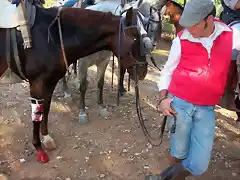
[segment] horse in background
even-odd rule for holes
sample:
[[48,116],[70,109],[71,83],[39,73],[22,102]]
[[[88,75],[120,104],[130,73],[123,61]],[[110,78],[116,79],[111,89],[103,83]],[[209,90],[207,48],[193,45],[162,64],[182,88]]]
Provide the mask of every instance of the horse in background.
[[[137,22],[137,15],[131,8],[127,10],[125,18],[108,13],[77,8],[50,8],[46,9],[38,6],[31,6],[37,11],[32,11],[34,14],[34,22],[31,26],[32,48],[28,49],[24,49],[22,35],[17,28],[0,28],[0,84],[11,84],[11,76],[6,77],[6,73],[15,75],[24,80],[28,81],[30,86],[30,100],[32,109],[33,137],[32,143],[37,151],[37,160],[44,163],[49,161],[48,156],[42,146],[40,138],[40,133],[42,134],[44,147],[52,149],[57,147],[48,131],[48,118],[52,95],[58,81],[65,76],[68,66],[77,61],[78,59],[103,50],[109,50],[113,52],[115,56],[119,57],[119,62],[127,69],[132,79],[138,78],[142,79],[146,76],[148,63],[147,62],[145,56],[141,56],[140,47],[140,41],[141,39]],[[7,77],[9,81],[4,81]]]
[[[149,46],[148,44],[146,49],[143,45],[147,43],[155,42],[155,46],[161,35],[161,16],[158,10],[153,7],[151,7],[149,3],[146,1],[139,0],[141,1],[131,2],[122,6],[118,3],[114,1],[104,1],[100,2],[93,6],[89,6],[85,9],[88,9],[107,12],[111,12],[115,14],[120,14],[119,15],[132,5],[135,10],[137,14],[137,10],[142,9],[144,10],[142,14],[145,14],[146,16],[139,14],[139,25],[144,24],[146,31],[141,30],[141,35],[143,40],[143,44],[141,48],[142,56],[145,56],[147,54],[146,51],[151,51],[152,47],[148,48]],[[107,118],[109,114],[108,111],[103,102],[103,94],[104,78],[107,66],[108,66],[112,52],[110,51],[100,51],[89,56],[82,58],[78,61],[77,87],[80,91],[80,111],[81,113],[80,118],[80,122],[87,122],[87,114],[85,110],[85,94],[88,86],[87,77],[88,68],[93,65],[97,65],[97,103],[99,107],[99,113],[102,118]],[[124,76],[126,69],[120,63],[120,71],[119,90],[121,96],[126,91],[123,86]],[[67,79],[63,78],[63,90],[66,94],[67,90],[67,85],[66,80]],[[150,38],[149,40],[148,35]]]

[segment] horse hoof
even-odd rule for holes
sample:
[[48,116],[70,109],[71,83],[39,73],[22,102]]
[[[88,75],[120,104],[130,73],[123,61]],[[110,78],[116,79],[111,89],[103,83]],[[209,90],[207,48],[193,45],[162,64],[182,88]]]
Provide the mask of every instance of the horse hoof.
[[52,139],[53,138],[48,135],[45,136],[43,136],[43,143],[45,148],[52,150],[52,149],[56,149],[56,144],[54,140]]
[[104,108],[100,107],[100,112],[99,113],[100,117],[107,119],[109,115],[109,113],[107,109],[108,108]]
[[65,99],[71,97],[71,94],[66,92],[64,92],[64,97]]
[[80,112],[79,115],[79,123],[82,124],[88,124],[87,114],[84,112]]
[[120,88],[119,91],[119,95],[122,96],[128,91],[124,88]]
[[42,163],[47,163],[49,160],[49,158],[46,152],[42,149],[41,150],[37,152],[37,160]]

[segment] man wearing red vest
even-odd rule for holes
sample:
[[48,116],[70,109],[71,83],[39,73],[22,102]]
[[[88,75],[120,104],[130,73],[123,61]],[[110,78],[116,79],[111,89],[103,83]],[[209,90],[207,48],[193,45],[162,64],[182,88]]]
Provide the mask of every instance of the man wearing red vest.
[[236,60],[236,57],[232,57],[232,53],[235,46],[240,43],[239,33],[235,34],[233,30],[224,23],[219,20],[214,18],[216,14],[216,10],[212,0],[191,0],[186,5],[179,22],[181,26],[185,27],[173,41],[168,59],[162,71],[158,86],[160,93],[159,109],[164,115],[168,116],[168,124],[170,128],[174,121],[173,115],[176,117],[176,124],[175,133],[171,133],[170,140],[170,151],[172,158],[172,165],[160,174],[146,176],[144,180],[166,180],[173,179],[184,180],[186,176],[195,175],[201,175],[207,170],[211,155],[215,131],[215,116],[214,109],[216,104],[218,104],[223,94],[226,83],[228,73],[231,60]]

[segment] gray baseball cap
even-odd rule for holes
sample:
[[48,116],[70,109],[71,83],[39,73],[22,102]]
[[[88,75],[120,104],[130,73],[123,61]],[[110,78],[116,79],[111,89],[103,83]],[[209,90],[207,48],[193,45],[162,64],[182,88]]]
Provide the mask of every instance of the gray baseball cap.
[[190,0],[186,5],[180,19],[179,24],[184,27],[189,27],[199,23],[202,20],[213,10],[214,6],[213,0]]

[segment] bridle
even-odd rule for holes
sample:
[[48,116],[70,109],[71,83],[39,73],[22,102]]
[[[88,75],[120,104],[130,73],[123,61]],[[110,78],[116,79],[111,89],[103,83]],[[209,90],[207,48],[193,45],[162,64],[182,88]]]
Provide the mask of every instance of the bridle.
[[[163,135],[167,117],[165,115],[164,119],[163,124],[161,128],[161,132],[159,136],[160,142],[156,143],[153,141],[156,141],[150,134],[147,129],[144,122],[144,117],[143,119],[140,103],[140,98],[139,89],[138,85],[139,81],[137,74],[138,70],[137,69],[139,65],[143,65],[147,63],[147,61],[145,62],[140,62],[136,60],[133,56],[131,52],[129,52],[132,59],[134,59],[135,64],[133,65],[133,69],[135,81],[135,89],[136,107],[137,113],[139,121],[140,124],[144,134],[146,137],[149,143],[154,146],[159,146],[162,142]],[[137,28],[138,30],[138,26],[136,25],[125,26],[124,21],[125,17],[122,16],[119,26],[119,38],[118,43],[119,41],[118,48],[118,59],[120,62],[120,48],[121,36],[122,32],[124,37],[125,35],[125,30],[133,28]],[[175,133],[176,123],[176,116],[174,116],[174,124],[171,129],[171,133]],[[119,99],[120,93],[118,93],[117,104],[118,106],[119,104]],[[118,80],[118,86],[120,83],[120,77]],[[156,63],[153,64],[157,67]]]
[[[159,25],[159,24],[161,21],[161,14],[160,10],[158,10],[153,6],[151,6],[150,9],[150,17],[148,19],[147,23],[145,24],[147,32],[149,32],[149,27],[151,23],[155,23]],[[154,8],[155,11],[157,11],[159,19],[158,21],[157,21],[152,18],[151,19],[151,15]]]
[[[121,44],[121,35],[122,33],[125,39],[126,35],[125,31],[129,29],[136,28],[140,36],[142,36],[137,23],[138,19],[137,20],[135,25],[126,26],[124,22],[125,18],[122,14],[126,12],[128,10],[124,10],[121,14],[121,18],[120,21],[119,26],[119,30],[118,47],[118,52],[117,57],[118,55],[118,60],[120,63],[120,54],[121,50],[120,52]],[[132,52],[129,52],[130,57],[134,60],[135,64],[133,65],[133,69],[135,73],[135,77],[137,73],[137,71],[136,67],[139,66],[148,64],[147,63],[147,61],[142,62],[138,61],[133,57]],[[119,105],[120,97],[119,89],[120,83],[120,77],[119,75],[118,82],[118,86],[117,101],[117,105]],[[137,14],[137,18],[139,16],[138,12]],[[113,73],[113,68],[112,71]],[[114,60],[113,63],[114,64]],[[114,67],[114,65],[112,66]]]
[[[135,80],[135,96],[136,108],[139,121],[140,124],[144,134],[148,141],[152,146],[158,146],[162,144],[163,135],[167,120],[167,116],[164,116],[163,122],[161,128],[159,135],[157,138],[153,138],[150,134],[145,125],[144,120],[141,109],[140,102],[140,96],[138,84],[139,84],[139,80],[137,74],[137,68],[140,63],[142,63],[143,62],[139,62],[131,55],[132,57],[135,61],[135,66],[134,64],[133,69]],[[177,119],[175,115],[173,113],[174,122],[170,130],[171,133],[175,133],[176,127],[176,121]],[[148,23],[144,25],[148,26],[147,27],[147,33],[149,29],[150,22],[158,23],[161,21],[156,21],[153,19],[149,18]],[[150,58],[154,66],[157,70],[162,71],[158,67],[155,61],[152,56],[152,54],[150,54]],[[141,20],[143,23],[143,20],[141,16],[138,11],[138,16]],[[118,93],[117,105],[118,104],[119,106],[119,94],[121,93]],[[135,27],[138,28],[135,26],[130,26],[124,29],[127,29]],[[147,35],[148,34],[144,34],[140,36],[142,37],[146,37]],[[160,19],[160,11],[158,11],[159,17]],[[153,6],[149,9],[152,11]],[[118,83],[120,84],[120,80]],[[151,16],[151,11],[150,14]]]

